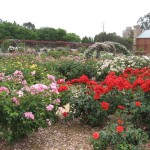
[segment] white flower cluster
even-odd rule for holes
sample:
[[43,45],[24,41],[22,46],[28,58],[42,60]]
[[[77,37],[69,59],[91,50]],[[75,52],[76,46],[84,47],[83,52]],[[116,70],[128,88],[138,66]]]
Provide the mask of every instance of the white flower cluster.
[[104,72],[106,73],[107,72],[109,73],[110,71],[114,71],[118,73],[123,71],[127,68],[129,67],[134,68],[140,68],[144,67],[149,66],[150,62],[150,56],[125,56],[121,55],[117,57],[115,57],[112,59],[108,59],[100,60],[98,63],[98,70],[97,74],[99,75],[103,73]]
[[10,52],[19,50],[18,49],[18,47],[10,46],[9,45],[8,50]]

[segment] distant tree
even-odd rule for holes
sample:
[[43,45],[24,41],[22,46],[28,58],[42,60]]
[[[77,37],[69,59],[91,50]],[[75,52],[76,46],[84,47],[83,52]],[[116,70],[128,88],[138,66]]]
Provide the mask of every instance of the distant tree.
[[101,32],[101,33],[97,35],[96,34],[94,38],[94,42],[107,42],[105,41],[117,42],[125,46],[130,50],[132,50],[133,40],[132,38],[126,39],[127,38],[123,38],[119,36],[115,33],[108,33],[108,34],[105,32]]
[[34,30],[35,29],[35,25],[30,22],[26,22],[28,23],[23,23],[23,27],[25,27],[25,28]]
[[67,33],[65,37],[64,38],[65,41],[74,42],[80,42],[81,40],[79,36],[74,33]]
[[81,43],[89,43],[89,44],[94,42],[92,38],[90,37],[85,36],[85,37],[82,38]]
[[58,37],[59,42],[60,41],[64,41],[64,37],[65,37],[67,33],[66,30],[59,28],[57,29]]
[[95,42],[102,42],[107,41],[107,36],[106,32],[101,32],[100,34],[96,35],[95,34],[94,41]]
[[4,22],[0,22],[0,39],[4,40],[5,39],[21,39],[19,40],[23,39],[32,40],[36,40],[38,39],[37,34],[33,31],[25,28],[19,25],[14,22],[15,23],[6,22],[8,21],[2,21]]
[[38,36],[40,41],[41,40],[46,40],[53,41],[57,41],[59,37],[57,30],[53,28],[45,27],[43,28],[41,28],[37,30]]
[[17,28],[16,34],[15,37],[16,39],[25,40],[38,40],[38,35],[36,34],[37,33],[29,29],[27,29],[21,26],[22,27]]
[[149,30],[150,28],[150,13],[146,14],[148,15],[144,15],[144,17],[140,17],[138,21],[137,22],[139,26],[140,24],[140,28],[143,32],[143,30]]

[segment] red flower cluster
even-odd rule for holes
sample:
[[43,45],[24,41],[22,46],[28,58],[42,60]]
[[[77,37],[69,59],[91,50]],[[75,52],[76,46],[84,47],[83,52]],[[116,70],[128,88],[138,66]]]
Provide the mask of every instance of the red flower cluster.
[[97,140],[97,138],[98,140],[100,136],[99,132],[94,132],[93,134],[93,138]]
[[124,131],[124,127],[122,126],[117,126],[116,129],[117,132],[120,133]]
[[62,85],[58,88],[58,92],[62,92],[68,90],[68,86],[64,85]]
[[121,105],[118,105],[118,108],[124,110],[125,110],[125,107]]
[[140,107],[141,106],[141,102],[137,101],[136,103],[135,101],[135,106]]
[[105,110],[108,110],[110,106],[110,104],[106,102],[102,102],[100,103],[101,107]]
[[105,93],[105,88],[101,85],[97,85],[93,88],[94,94],[94,99],[96,100],[100,99],[100,96]]
[[89,79],[86,75],[82,75],[78,80],[79,83],[86,83],[90,80]]

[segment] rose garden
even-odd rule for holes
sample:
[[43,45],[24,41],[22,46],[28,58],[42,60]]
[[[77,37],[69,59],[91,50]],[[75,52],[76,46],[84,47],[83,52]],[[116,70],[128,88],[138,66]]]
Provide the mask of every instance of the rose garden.
[[[25,51],[9,53],[10,55],[0,56],[0,140],[6,141],[10,144],[17,142],[19,140],[31,135],[33,132],[37,132],[39,128],[50,128],[56,124],[60,119],[66,123],[76,119],[82,124],[89,126],[93,128],[102,126],[100,130],[95,130],[89,138],[89,142],[93,145],[93,150],[105,150],[108,148],[114,150],[144,150],[150,136],[150,57],[145,55],[137,56],[127,51],[124,47],[119,51],[120,45],[109,43],[104,43],[105,45],[99,44],[84,48],[83,47],[74,52],[69,51],[69,48],[61,50],[50,50],[37,55],[34,53],[28,53]],[[62,108],[67,104],[69,104],[69,112]]]

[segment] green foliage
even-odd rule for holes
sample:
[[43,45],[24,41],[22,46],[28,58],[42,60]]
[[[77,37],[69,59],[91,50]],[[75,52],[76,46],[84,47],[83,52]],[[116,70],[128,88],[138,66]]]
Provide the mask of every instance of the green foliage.
[[29,29],[27,29],[15,23],[12,23],[4,21],[5,22],[0,22],[0,39],[4,40],[5,39],[19,39],[21,40],[26,39],[30,40],[28,39],[32,39],[36,40],[37,38],[37,34],[33,31]]
[[4,40],[1,45],[1,51],[4,52],[9,52],[18,51],[22,51],[22,53],[25,49],[25,44],[18,40],[10,39],[6,40]]
[[[0,108],[1,117],[0,124],[2,128],[2,131],[4,135],[5,136],[3,137],[9,141],[19,140],[18,139],[22,138],[32,132],[36,130],[40,127],[46,127],[47,125],[46,119],[50,118],[52,124],[53,123],[56,121],[57,117],[55,113],[56,111],[56,106],[55,109],[54,108],[52,112],[47,111],[46,109],[46,105],[50,104],[49,98],[44,97],[41,95],[40,94],[36,95],[31,95],[26,93],[25,97],[19,98],[20,102],[20,105],[17,106],[13,103],[12,102],[11,96],[9,96],[5,97],[5,98],[5,100],[1,100],[0,105],[1,110]],[[31,112],[34,114],[35,118],[34,120],[31,120],[24,117],[24,113],[26,112]],[[0,98],[4,98],[4,97],[2,97]]]
[[133,41],[132,38],[128,39],[123,38],[117,35],[115,34],[117,33],[108,33],[108,34],[105,32],[103,32],[97,35],[95,35],[94,40],[94,42],[104,42],[108,41],[120,43],[121,44],[128,48],[130,50],[132,50]]
[[96,61],[94,61],[90,60],[83,63],[79,62],[81,61],[69,60],[70,61],[66,60],[68,61],[61,61],[61,63],[60,61],[61,65],[59,65],[58,70],[56,71],[61,72],[59,73],[66,77],[67,80],[80,77],[80,76],[84,74],[86,75],[90,78],[94,77],[96,72]]
[[89,44],[94,42],[92,38],[90,37],[86,37],[86,36],[82,38],[81,42],[84,43],[89,43]]
[[74,33],[67,33],[65,37],[64,35],[64,39],[65,41],[74,42],[80,42],[81,40],[79,36]]
[[25,22],[27,23],[23,23],[23,27],[25,27],[25,28],[34,30],[35,29],[35,25],[30,22]]
[[[69,99],[70,99],[70,91],[65,91],[58,94],[58,93],[54,92],[50,92],[51,90],[50,86],[49,86],[52,82],[51,80],[47,78],[47,74],[43,74],[43,71],[46,71],[43,67],[41,68],[36,65],[37,64],[32,64],[23,70],[24,74],[21,73],[23,72],[16,70],[21,74],[17,74],[13,72],[10,74],[7,73],[7,77],[4,75],[2,75],[4,79],[1,82],[0,88],[6,87],[8,91],[0,91],[0,112],[1,116],[0,121],[0,126],[2,134],[2,137],[10,142],[18,140],[21,138],[23,138],[29,134],[34,131],[37,131],[39,127],[47,127],[49,121],[51,124],[56,122],[58,118],[59,117],[55,114],[59,107],[63,107],[62,106],[67,104]],[[32,113],[34,116],[34,118],[27,118],[25,115],[26,112]],[[38,90],[32,89],[34,88],[30,86],[33,86],[37,88],[39,83],[40,83],[41,88]],[[51,104],[52,106],[53,104],[53,109],[49,111],[46,107]],[[20,69],[21,63],[17,61],[16,63]],[[59,103],[55,102],[56,99],[61,99]],[[41,87],[46,87],[45,90]],[[56,88],[58,88],[58,86],[56,83]],[[17,93],[21,91],[21,94]],[[26,81],[25,85],[23,82]],[[25,61],[24,64],[25,66]],[[12,71],[11,69],[10,72]]]
[[58,41],[64,41],[64,37],[65,37],[67,33],[66,30],[59,28],[57,29],[58,37]]
[[[131,52],[124,46],[120,44],[121,43],[106,41],[108,42],[97,42],[90,46],[89,47],[89,48],[85,50],[85,55],[86,59],[94,57],[92,58],[99,58],[101,57],[100,54],[101,51],[108,52],[112,52],[114,56],[118,53],[123,53],[125,55],[131,55]],[[96,54],[97,55],[94,55],[94,51]]]
[[57,41],[59,37],[57,30],[53,28],[45,27],[43,28],[41,28],[37,30],[38,38],[40,40],[46,40],[49,41],[47,40],[53,41]]
[[148,139],[148,135],[141,129],[140,128],[138,129],[134,128],[134,126],[132,125],[128,125],[122,133],[118,133],[116,130],[116,124],[111,124],[104,129],[106,130],[101,130],[100,133],[100,138],[96,140],[92,138],[91,141],[94,147],[94,150],[106,150],[108,147],[112,149],[110,150],[144,150],[144,147],[141,145],[146,143]]
[[142,17],[141,16],[137,22],[140,26],[140,28],[142,31],[147,30],[149,30],[150,28],[150,13],[147,14]]
[[65,56],[65,57],[70,55],[75,56],[79,55],[78,54],[70,52],[71,51],[66,50],[62,50],[58,51],[59,50],[55,51],[50,51],[44,55],[49,56],[51,56],[56,59],[58,59],[64,56]]
[[1,44],[1,51],[3,52],[7,52],[9,47],[10,45],[11,47],[11,41],[10,40],[6,40],[2,42],[4,43]]
[[36,29],[34,24],[30,23],[32,22],[27,22],[22,25],[22,26],[15,23],[17,22],[11,23],[12,22],[2,21],[1,19],[0,24],[0,40],[11,39],[28,40],[37,40],[54,41],[61,41],[76,42],[80,42],[81,40],[79,36],[74,33],[67,33],[66,30],[59,28],[60,29],[56,29],[48,27],[43,27],[39,29]]
[[108,116],[108,112],[103,110],[100,106],[100,105],[99,101],[94,101],[93,99],[93,95],[91,96],[84,93],[88,93],[87,89],[83,86],[82,85],[78,85],[72,90],[74,91],[70,101],[70,115],[74,118],[78,118],[80,122],[84,123],[85,124],[93,127],[105,124]]

